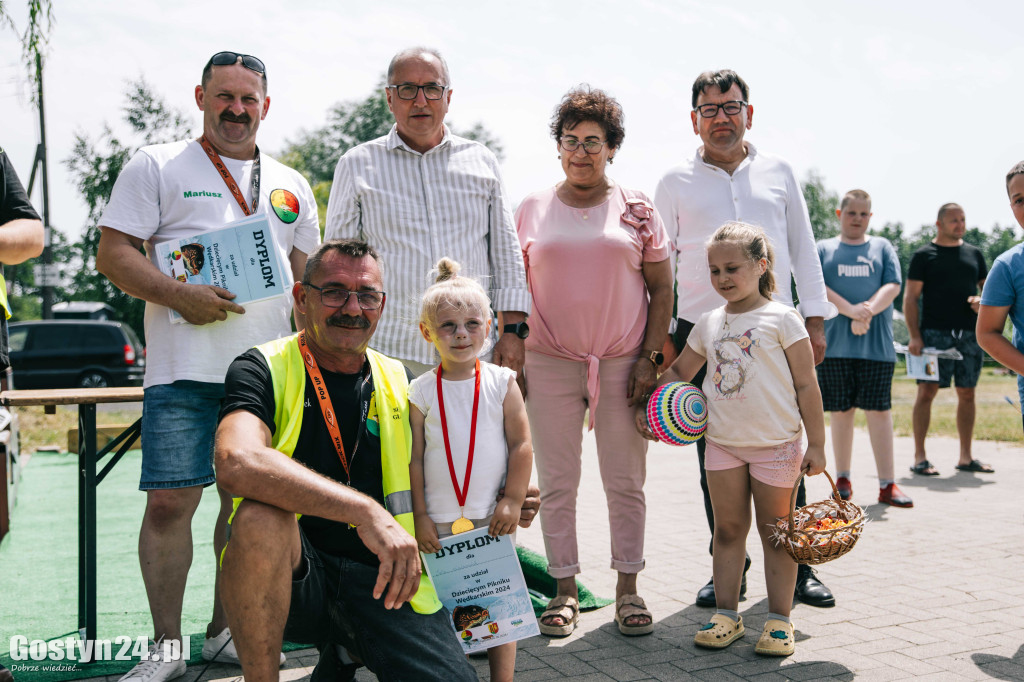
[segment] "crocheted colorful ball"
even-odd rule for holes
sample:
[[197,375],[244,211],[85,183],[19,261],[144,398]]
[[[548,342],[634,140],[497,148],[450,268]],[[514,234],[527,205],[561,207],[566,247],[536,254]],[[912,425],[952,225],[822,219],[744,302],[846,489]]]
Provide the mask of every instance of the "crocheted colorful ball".
[[646,411],[649,427],[659,441],[674,445],[686,445],[694,442],[702,436],[706,430],[708,409],[705,395],[697,386],[683,382],[671,382],[657,388],[649,400]]

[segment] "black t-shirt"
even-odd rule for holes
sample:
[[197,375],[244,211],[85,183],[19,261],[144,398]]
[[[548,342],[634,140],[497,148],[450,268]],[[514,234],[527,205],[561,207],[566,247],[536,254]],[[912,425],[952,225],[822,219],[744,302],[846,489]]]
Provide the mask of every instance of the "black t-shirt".
[[[39,216],[31,204],[26,193],[5,152],[0,148],[0,230],[4,224],[17,219],[29,219],[40,220]],[[8,329],[5,315],[0,314],[0,370],[5,369],[9,366],[8,341]]]
[[[321,371],[338,420],[343,443],[350,466],[351,480],[349,485],[384,504],[379,428],[373,396],[373,379],[367,361],[359,374],[350,375]],[[242,408],[260,418],[273,433],[277,430],[274,422],[275,406],[272,379],[264,356],[257,349],[250,349],[232,363],[226,375],[224,401],[221,416]],[[302,424],[293,459],[333,480],[345,483],[349,481],[331,439],[312,383],[307,373]],[[298,522],[313,545],[324,552],[374,566],[379,564],[377,557],[365,547],[355,530],[346,524],[304,514]]]
[[977,317],[967,300],[970,296],[979,294],[978,283],[987,277],[987,268],[982,251],[965,242],[959,246],[941,246],[931,242],[913,253],[906,278],[923,281],[920,328],[925,329],[952,330],[975,330]]

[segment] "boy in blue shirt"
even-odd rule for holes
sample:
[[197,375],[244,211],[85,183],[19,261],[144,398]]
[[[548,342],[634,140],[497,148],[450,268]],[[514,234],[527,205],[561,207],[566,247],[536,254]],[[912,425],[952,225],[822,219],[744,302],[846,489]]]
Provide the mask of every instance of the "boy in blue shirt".
[[837,470],[836,485],[843,499],[852,498],[851,467],[855,410],[859,407],[865,414],[879,479],[879,502],[898,507],[912,507],[914,502],[895,485],[893,455],[893,428],[891,412],[891,386],[896,358],[893,343],[892,323],[893,303],[902,286],[899,260],[890,242],[880,237],[866,235],[872,210],[870,196],[862,190],[851,190],[843,198],[837,214],[840,220],[840,236],[819,241],[817,245],[829,301],[836,305],[840,315],[825,322],[827,347],[825,360],[816,368],[825,411],[830,412],[831,438]]
[[[983,290],[976,328],[977,341],[981,347],[1000,363],[1018,374],[1018,387],[1021,403],[1024,404],[1024,350],[1024,244],[1018,244],[999,256],[993,264]],[[1010,170],[1006,177],[1006,185],[1012,211],[1018,223],[1024,228],[1024,160]],[[1013,325],[1013,339],[1012,343],[1002,335],[1008,315]]]

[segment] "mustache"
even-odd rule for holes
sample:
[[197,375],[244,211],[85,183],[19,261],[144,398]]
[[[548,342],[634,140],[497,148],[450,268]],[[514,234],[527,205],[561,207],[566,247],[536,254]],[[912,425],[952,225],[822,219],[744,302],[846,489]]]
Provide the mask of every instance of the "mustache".
[[221,120],[233,122],[244,123],[248,123],[251,121],[251,117],[247,113],[240,115],[235,115],[228,111],[226,111],[221,114]]
[[328,326],[347,328],[362,329],[368,328],[370,324],[369,320],[362,316],[352,316],[341,314],[327,318],[327,322]]

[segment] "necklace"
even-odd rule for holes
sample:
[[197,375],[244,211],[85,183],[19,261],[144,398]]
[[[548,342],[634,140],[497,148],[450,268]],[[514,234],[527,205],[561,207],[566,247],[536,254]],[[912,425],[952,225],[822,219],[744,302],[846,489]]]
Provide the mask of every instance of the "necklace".
[[[730,327],[729,314],[723,309],[724,322],[723,325],[723,333],[727,333],[730,331]],[[742,313],[737,313],[733,319],[734,322]]]

